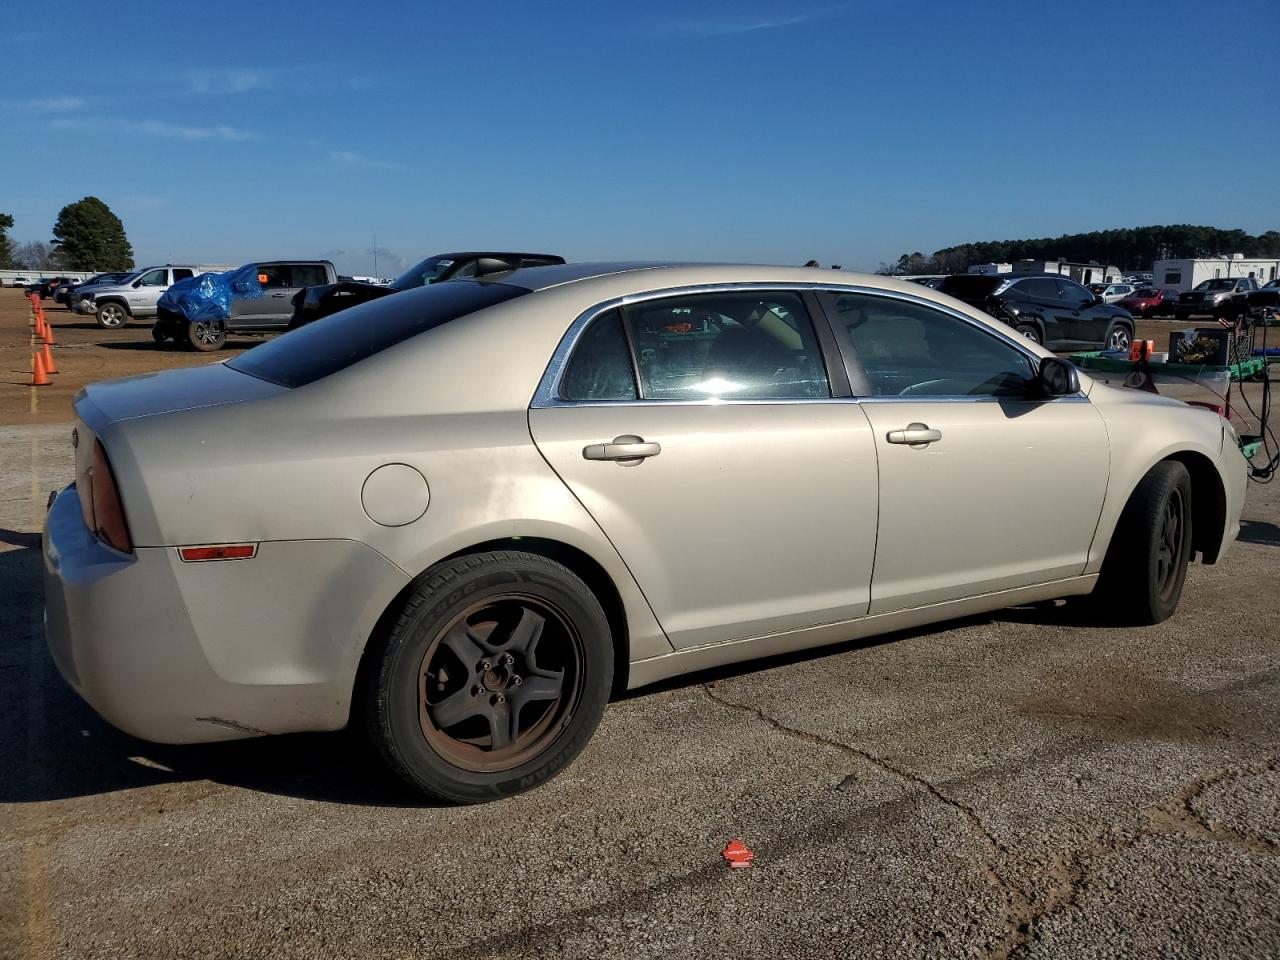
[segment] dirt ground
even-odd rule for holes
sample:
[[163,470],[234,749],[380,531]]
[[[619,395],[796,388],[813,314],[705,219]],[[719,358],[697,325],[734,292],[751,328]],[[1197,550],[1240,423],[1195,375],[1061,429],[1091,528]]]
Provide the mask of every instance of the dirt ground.
[[161,348],[150,336],[150,320],[137,320],[124,327],[112,330],[100,328],[93,317],[77,315],[48,299],[41,304],[56,336],[52,350],[59,373],[50,376],[51,385],[31,388],[35,344],[30,303],[20,289],[4,288],[0,290],[0,425],[70,422],[72,418],[71,404],[76,392],[88,383],[211,362],[262,342],[262,338],[248,337],[230,339],[222,353],[210,354],[180,350],[170,340]]
[[[88,383],[217,361],[262,342],[264,337],[246,336],[228,339],[226,347],[219,353],[202,353],[180,349],[168,340],[162,347],[151,340],[149,320],[138,320],[114,330],[100,328],[92,316],[80,316],[48,299],[41,304],[54,330],[56,341],[52,349],[59,373],[51,376],[51,385],[31,388],[34,343],[30,304],[19,289],[1,288],[0,293],[0,425],[68,422],[72,419],[71,402],[76,392]],[[1161,320],[1137,322],[1137,336],[1156,340],[1158,350],[1166,350],[1170,331],[1187,325]]]

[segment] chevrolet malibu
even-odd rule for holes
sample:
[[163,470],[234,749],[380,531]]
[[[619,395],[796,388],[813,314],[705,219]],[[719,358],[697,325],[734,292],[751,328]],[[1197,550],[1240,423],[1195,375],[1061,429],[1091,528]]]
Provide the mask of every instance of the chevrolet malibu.
[[90,386],[75,399],[76,482],[51,500],[44,533],[47,641],[64,678],[111,723],[139,737],[175,744],[362,725],[388,764],[421,792],[453,803],[489,800],[537,785],[564,768],[587,744],[612,692],[713,666],[900,629],[1013,605],[1095,593],[1113,616],[1148,625],[1174,614],[1191,556],[1213,564],[1235,537],[1247,479],[1234,431],[1219,415],[1151,394],[1101,385],[993,318],[920,285],[851,274],[821,277],[806,268],[581,264],[532,268],[422,288],[346,310],[221,363]]

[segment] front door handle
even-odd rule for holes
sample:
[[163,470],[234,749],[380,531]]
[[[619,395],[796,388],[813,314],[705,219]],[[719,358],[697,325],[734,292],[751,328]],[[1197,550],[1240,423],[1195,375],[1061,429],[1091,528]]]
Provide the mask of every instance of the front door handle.
[[583,448],[582,454],[585,459],[596,461],[613,461],[625,466],[632,466],[640,463],[646,458],[658,455],[662,451],[658,442],[647,442],[641,437],[634,435],[619,435],[610,442],[589,445]]
[[891,431],[886,435],[889,443],[924,447],[943,438],[940,430],[930,428],[925,423],[913,422],[904,429]]

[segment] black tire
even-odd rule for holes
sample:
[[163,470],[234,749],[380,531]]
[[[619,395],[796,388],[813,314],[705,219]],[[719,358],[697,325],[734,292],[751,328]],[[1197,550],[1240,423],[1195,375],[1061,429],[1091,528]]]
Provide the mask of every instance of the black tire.
[[1038,344],[1043,346],[1043,337],[1038,326],[1034,324],[1024,322],[1016,325],[1014,329],[1018,335]]
[[155,324],[151,329],[151,334],[155,342],[161,343],[170,338],[168,334],[159,324]]
[[[608,622],[600,603],[578,576],[562,565],[539,555],[502,551],[471,555],[437,565],[419,579],[393,626],[367,654],[357,695],[368,732],[387,764],[415,789],[435,799],[464,805],[494,800],[538,786],[565,768],[586,745],[603,714],[614,679],[613,648]],[[524,630],[527,614],[542,623]],[[523,650],[518,638],[533,633]],[[551,665],[560,664],[558,685]],[[503,694],[510,698],[502,714]],[[552,686],[560,692],[551,700]]]
[[219,320],[199,320],[186,323],[184,345],[188,345],[198,351],[209,352],[221,349],[225,342],[225,323]]
[[[1192,488],[1189,473],[1184,465],[1175,461],[1162,461],[1147,473],[1129,498],[1113,535],[1095,593],[1098,603],[1104,606],[1109,618],[1133,625],[1153,625],[1168,619],[1177,609],[1192,548]],[[1174,542],[1170,542],[1170,520],[1176,525]]]
[[100,327],[106,329],[117,329],[126,325],[131,317],[127,306],[117,301],[108,301],[98,305],[95,314],[95,320]]
[[1112,324],[1107,330],[1104,340],[1104,349],[1129,351],[1133,341],[1133,330],[1126,324],[1117,322]]

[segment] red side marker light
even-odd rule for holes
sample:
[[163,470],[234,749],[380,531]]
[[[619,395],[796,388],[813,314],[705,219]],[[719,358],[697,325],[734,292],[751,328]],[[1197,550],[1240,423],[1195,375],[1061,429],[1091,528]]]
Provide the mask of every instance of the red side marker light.
[[743,844],[741,840],[733,839],[722,852],[722,856],[728,863],[731,868],[748,868],[752,866],[753,852]]
[[221,560],[240,560],[253,558],[256,554],[257,544],[230,544],[213,546],[183,547],[179,549],[180,558],[185,562],[195,562]]

